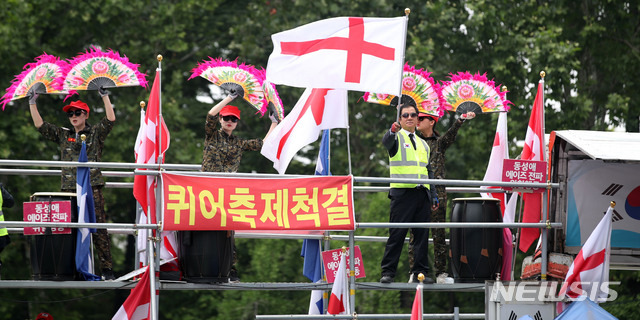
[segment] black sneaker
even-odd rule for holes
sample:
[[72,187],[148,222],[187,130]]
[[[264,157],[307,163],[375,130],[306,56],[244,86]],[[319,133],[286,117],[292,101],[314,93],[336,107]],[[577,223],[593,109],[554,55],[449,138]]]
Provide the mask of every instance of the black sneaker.
[[106,281],[113,280],[115,280],[115,277],[112,269],[110,268],[105,268],[103,269],[102,270],[102,279]]
[[236,269],[232,269],[229,274],[229,283],[238,283],[240,282],[240,278],[238,276],[237,271]]
[[[418,280],[418,275],[412,274],[410,278],[410,282],[408,283],[417,283],[421,282]],[[425,277],[423,281],[423,284],[433,284],[434,282],[434,280],[433,279],[429,277]]]
[[383,275],[380,280],[380,283],[390,283],[394,282],[394,277],[389,275]]

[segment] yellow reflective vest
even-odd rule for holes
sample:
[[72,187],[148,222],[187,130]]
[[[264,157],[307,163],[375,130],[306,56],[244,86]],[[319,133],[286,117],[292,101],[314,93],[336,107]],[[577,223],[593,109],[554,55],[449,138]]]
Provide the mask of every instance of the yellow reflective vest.
[[[400,179],[428,179],[428,171],[427,166],[429,163],[430,149],[425,141],[414,134],[414,139],[416,143],[416,149],[414,150],[411,140],[405,130],[401,130],[396,134],[398,142],[398,150],[394,156],[389,158],[390,170],[390,177]],[[390,188],[415,188],[418,184],[406,183],[391,183]],[[424,186],[430,190],[429,183]]]
[[[0,191],[0,221],[5,221],[2,209],[3,201],[2,193]],[[2,227],[4,228],[0,228],[0,236],[8,236],[8,232],[6,227]]]

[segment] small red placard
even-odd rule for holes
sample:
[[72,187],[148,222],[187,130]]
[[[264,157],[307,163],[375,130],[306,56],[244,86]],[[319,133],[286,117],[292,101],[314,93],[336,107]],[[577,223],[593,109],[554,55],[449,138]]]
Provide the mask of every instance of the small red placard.
[[[71,222],[71,201],[54,201],[50,202],[46,201],[38,201],[34,202],[23,202],[23,221],[32,222]],[[24,227],[24,235],[44,235],[47,227]],[[56,227],[51,227],[51,234],[71,234],[71,228]]]
[[[328,283],[334,283],[336,275],[339,265],[341,256],[340,254],[343,249],[335,249],[335,250],[322,251],[322,258],[326,276]],[[355,253],[354,262],[355,274],[356,278],[362,278],[366,277],[362,256],[360,249],[357,244],[354,248],[354,255]],[[349,251],[348,247],[346,252],[347,264],[347,270],[349,270]]]
[[[517,160],[505,159],[503,163],[502,182],[545,183],[547,182],[547,163],[543,161]],[[504,190],[511,190],[515,189],[520,190],[530,190],[533,192],[539,193],[544,192],[545,188],[519,187],[516,188],[512,187],[503,187]]]

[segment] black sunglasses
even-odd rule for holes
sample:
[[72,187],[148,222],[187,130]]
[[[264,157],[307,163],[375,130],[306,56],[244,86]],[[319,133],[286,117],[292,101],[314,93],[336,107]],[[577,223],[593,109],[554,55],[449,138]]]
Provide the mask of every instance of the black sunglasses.
[[424,119],[435,120],[434,118],[427,116],[421,116],[423,117],[418,117],[418,120],[421,121],[426,120]]
[[73,111],[68,111],[67,113],[69,118],[73,117],[74,115],[79,117],[81,115],[84,113],[86,113],[86,111],[82,110],[77,110]]
[[401,115],[403,119],[404,118],[410,118],[408,117],[414,118],[418,116],[418,114],[416,113],[405,113]]
[[222,116],[222,119],[225,121],[230,121],[234,123],[236,123],[238,120],[238,118],[234,116]]

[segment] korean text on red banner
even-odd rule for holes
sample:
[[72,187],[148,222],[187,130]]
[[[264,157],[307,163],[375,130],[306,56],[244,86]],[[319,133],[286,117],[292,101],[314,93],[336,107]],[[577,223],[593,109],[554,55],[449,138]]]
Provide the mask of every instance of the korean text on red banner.
[[[542,161],[518,160],[508,159],[504,159],[502,181],[505,182],[514,182],[537,183],[546,183],[547,177],[547,162]],[[535,188],[519,187],[515,188],[511,187],[501,187],[505,190],[511,190],[515,189],[522,190],[530,190],[535,193],[544,192],[546,188]]]
[[163,173],[164,230],[355,230],[355,222],[353,204],[353,185],[351,176],[320,176],[284,179],[251,179],[216,177],[201,177]]
[[[23,202],[23,221],[34,222],[71,222],[71,201],[47,201],[43,202],[38,201],[34,202]],[[44,235],[46,231],[47,227],[24,227],[24,235]],[[71,228],[55,227],[51,227],[51,234],[71,234]]]
[[[339,265],[340,259],[340,254],[343,249],[335,249],[333,250],[323,251],[321,254],[326,277],[328,283],[333,283],[335,279]],[[354,246],[354,273],[356,278],[365,278],[366,276],[362,255],[359,245]],[[347,249],[345,252],[347,260],[348,259],[350,251]],[[347,261],[347,269],[349,269],[349,259]]]

